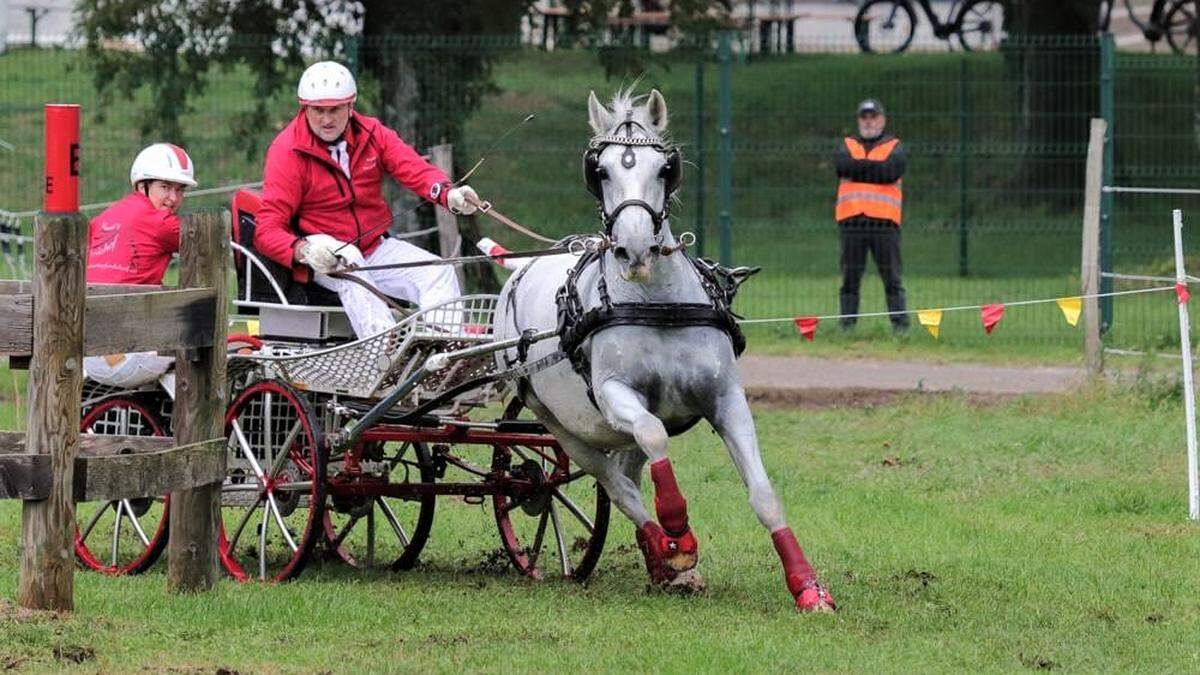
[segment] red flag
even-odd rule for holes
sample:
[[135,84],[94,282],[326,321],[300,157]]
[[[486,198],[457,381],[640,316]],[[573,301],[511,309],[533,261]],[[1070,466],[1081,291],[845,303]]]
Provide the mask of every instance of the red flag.
[[810,342],[814,341],[815,333],[820,320],[816,317],[796,317],[795,324],[800,334]]
[[999,323],[1003,316],[1005,309],[1005,305],[1001,303],[983,305],[981,309],[981,319],[986,333],[990,335],[995,326]]
[[1175,286],[1175,291],[1178,299],[1178,303],[1182,305],[1187,303],[1190,297],[1186,284],[1182,283],[1177,283]]

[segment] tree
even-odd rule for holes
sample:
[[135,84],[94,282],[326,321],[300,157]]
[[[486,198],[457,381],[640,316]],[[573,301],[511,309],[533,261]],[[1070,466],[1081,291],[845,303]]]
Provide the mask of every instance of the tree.
[[[1095,38],[1100,16],[1101,0],[1062,0],[1058,2],[1039,0],[1014,0],[1008,33],[1015,36],[1008,53],[1009,66],[1018,71],[1022,94],[1023,141],[1030,146],[1047,148],[1086,143],[1090,118],[1099,111],[1099,43]],[[1053,201],[1074,202],[1084,180],[1084,163],[1081,158],[1061,160],[1042,156],[1029,158],[1021,175],[1027,187]]]
[[[491,88],[490,69],[501,50],[487,48],[487,36],[513,36],[517,31],[527,0],[459,0],[431,12],[428,2],[365,0],[189,0],[158,3],[141,0],[80,0],[76,11],[94,84],[103,103],[118,95],[131,98],[144,87],[152,94],[137,123],[144,137],[156,132],[174,140],[187,138],[178,120],[189,108],[189,101],[204,93],[210,68],[248,67],[255,81],[251,94],[258,103],[250,114],[233,122],[243,131],[259,131],[268,125],[267,101],[282,87],[293,86],[300,69],[316,55],[355,61],[360,73],[376,80],[383,95],[378,115],[418,149],[440,142],[455,143],[457,167],[467,165],[460,141],[463,124]],[[409,214],[415,201],[405,193],[393,204],[399,219]],[[463,219],[464,234],[471,242],[479,237],[474,223]],[[492,270],[479,266],[474,279],[487,287]],[[470,35],[473,39],[395,38],[389,36],[437,36]],[[127,41],[135,43],[139,49],[112,48]]]

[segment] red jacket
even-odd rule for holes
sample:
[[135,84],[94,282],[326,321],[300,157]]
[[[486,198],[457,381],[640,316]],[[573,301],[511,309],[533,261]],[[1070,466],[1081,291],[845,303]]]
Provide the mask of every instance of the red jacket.
[[179,249],[180,219],[168,210],[154,208],[147,196],[139,192],[133,192],[114,204],[89,222],[89,248],[86,273],[86,281],[96,283],[161,284],[172,255]]
[[350,158],[350,180],[332,157],[327,144],[313,134],[302,111],[278,134],[268,150],[264,171],[262,205],[256,216],[255,248],[277,263],[293,268],[293,249],[299,237],[323,232],[345,242],[355,243],[366,256],[388,231],[392,215],[382,193],[383,176],[385,171],[411,191],[444,207],[450,179],[440,170],[426,161],[393,131],[374,118],[353,112],[343,138],[347,141]]

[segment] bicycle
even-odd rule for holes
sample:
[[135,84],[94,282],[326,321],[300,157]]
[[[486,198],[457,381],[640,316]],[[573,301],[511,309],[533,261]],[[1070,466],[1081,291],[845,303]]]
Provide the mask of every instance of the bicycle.
[[[919,6],[932,26],[935,37],[945,40],[956,37],[964,50],[971,51],[994,48],[1006,37],[1007,2],[1003,0],[954,0],[950,6],[946,19],[943,23],[933,8],[930,0],[915,0],[915,5]],[[858,11],[854,23],[855,36],[862,52],[889,53],[901,53],[910,46],[916,32],[917,14],[913,0],[867,0]]]
[[[1173,52],[1177,54],[1191,53],[1195,54],[1200,43],[1200,25],[1200,3],[1195,0],[1155,0],[1148,22],[1144,23],[1139,20],[1129,0],[1123,0],[1124,5],[1130,19],[1153,46],[1165,37]],[[1099,33],[1108,31],[1115,2],[1111,0],[1105,3],[1099,28]]]

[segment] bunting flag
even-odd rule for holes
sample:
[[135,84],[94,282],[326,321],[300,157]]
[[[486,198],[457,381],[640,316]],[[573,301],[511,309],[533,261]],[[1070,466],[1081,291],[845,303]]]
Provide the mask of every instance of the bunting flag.
[[995,304],[986,304],[981,307],[981,319],[986,334],[990,335],[995,327],[1003,317],[1005,309],[1005,305],[1000,302]]
[[1175,286],[1175,291],[1178,299],[1178,303],[1182,305],[1187,303],[1190,297],[1186,284],[1182,283],[1177,283]]
[[943,310],[922,310],[917,312],[919,323],[927,328],[930,333],[935,339],[939,339],[939,333]]
[[1082,299],[1078,297],[1057,298],[1056,302],[1069,325],[1076,326],[1078,323],[1082,307]]
[[800,334],[810,342],[814,341],[815,333],[820,320],[816,317],[809,316],[807,317],[799,317],[795,318],[795,324]]

